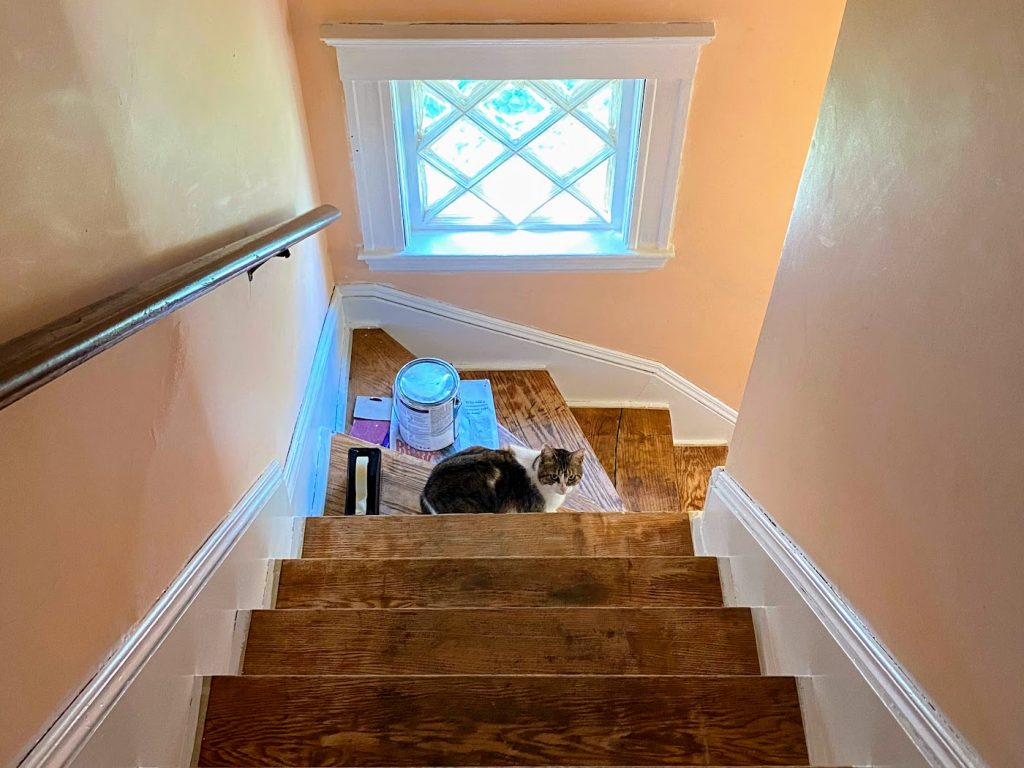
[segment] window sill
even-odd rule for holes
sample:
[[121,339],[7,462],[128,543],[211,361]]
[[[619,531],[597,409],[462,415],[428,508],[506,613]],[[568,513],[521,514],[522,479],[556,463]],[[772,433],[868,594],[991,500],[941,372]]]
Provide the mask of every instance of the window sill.
[[431,254],[402,252],[385,254],[360,252],[359,258],[374,272],[426,272],[441,273],[464,272],[518,272],[522,273],[555,272],[640,272],[660,269],[674,256],[672,252],[625,252],[620,253],[536,255],[521,254],[505,255]]
[[542,233],[519,232],[439,233],[412,236],[404,250],[393,252],[361,252],[359,258],[373,271],[418,272],[636,272],[660,269],[674,255],[672,250],[632,250],[624,246],[620,237],[610,232],[555,231]]

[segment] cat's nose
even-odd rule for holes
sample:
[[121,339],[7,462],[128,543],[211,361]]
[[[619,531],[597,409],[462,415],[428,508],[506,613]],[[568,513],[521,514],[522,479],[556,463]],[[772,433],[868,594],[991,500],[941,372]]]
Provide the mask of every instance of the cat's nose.
[[565,494],[567,490],[567,486],[566,483],[562,482],[563,483],[559,483],[559,491],[561,494]]

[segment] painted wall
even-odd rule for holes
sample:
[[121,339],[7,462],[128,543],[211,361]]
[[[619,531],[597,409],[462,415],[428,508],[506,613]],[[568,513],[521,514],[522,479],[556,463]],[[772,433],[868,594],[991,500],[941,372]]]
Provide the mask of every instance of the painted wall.
[[833,49],[845,0],[788,0],[785,4],[753,0],[657,0],[628,4],[613,0],[573,3],[447,0],[416,5],[396,0],[289,0],[291,25],[318,174],[325,198],[352,210],[356,209],[342,94],[334,52],[319,40],[318,26],[323,22],[376,20],[585,22],[590,21],[716,21],[717,38],[702,54],[692,97],[675,234],[676,259],[663,270],[635,275],[404,275],[369,272],[355,257],[361,237],[355,215],[328,235],[334,272],[340,282],[371,280],[613,349],[655,359],[731,405],[739,403],[768,297]]
[[1024,386],[1024,258],[1024,160],[1020,133],[1024,120],[1024,6],[1011,0],[849,1],[810,154],[729,457],[728,469],[804,548],[993,766],[1020,765],[1024,749],[1024,580],[1019,566],[1024,537]]
[[[251,285],[243,276],[0,412],[0,560],[4,568],[0,583],[0,765],[15,759],[77,692],[269,462],[284,458],[333,278],[321,244],[315,240],[261,269]],[[0,339],[7,339],[216,246],[313,207],[314,197],[297,75],[283,7],[277,0],[183,0],[173,3],[131,0],[42,0],[29,4],[6,3],[0,15],[0,164]]]

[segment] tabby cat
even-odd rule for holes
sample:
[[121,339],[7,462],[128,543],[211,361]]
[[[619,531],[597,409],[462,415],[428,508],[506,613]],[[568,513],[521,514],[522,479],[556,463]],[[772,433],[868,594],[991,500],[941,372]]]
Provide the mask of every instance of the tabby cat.
[[499,450],[471,447],[445,459],[434,467],[421,496],[420,503],[422,514],[485,513],[527,513],[556,511],[582,479],[584,452],[545,447],[539,450],[510,446]]

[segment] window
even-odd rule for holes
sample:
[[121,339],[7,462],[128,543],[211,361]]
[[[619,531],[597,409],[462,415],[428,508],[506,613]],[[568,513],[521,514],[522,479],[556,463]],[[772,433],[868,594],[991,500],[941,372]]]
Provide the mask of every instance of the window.
[[642,80],[421,80],[393,82],[393,99],[403,174],[402,192],[407,239],[436,232],[482,231],[493,232],[572,230],[616,233],[623,248],[632,196]]
[[360,257],[376,271],[634,271],[661,267],[673,254],[671,235],[690,88],[701,46],[713,37],[710,23],[586,25],[447,24],[334,24],[323,27],[323,39],[335,48],[344,91],[363,241]]

